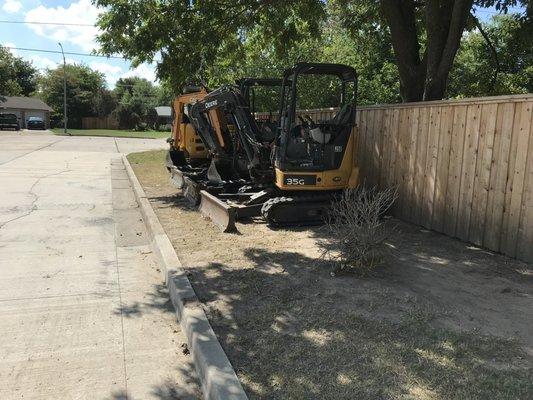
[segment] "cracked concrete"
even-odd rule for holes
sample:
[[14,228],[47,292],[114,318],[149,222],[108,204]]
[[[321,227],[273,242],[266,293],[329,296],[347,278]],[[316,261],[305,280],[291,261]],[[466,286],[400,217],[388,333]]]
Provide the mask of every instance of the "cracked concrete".
[[0,399],[195,399],[199,392],[190,358],[182,353],[180,345],[186,341],[179,328],[147,240],[145,228],[128,184],[119,176],[123,169],[120,153],[166,147],[163,140],[66,137],[38,134],[1,134],[0,139],[0,289]]

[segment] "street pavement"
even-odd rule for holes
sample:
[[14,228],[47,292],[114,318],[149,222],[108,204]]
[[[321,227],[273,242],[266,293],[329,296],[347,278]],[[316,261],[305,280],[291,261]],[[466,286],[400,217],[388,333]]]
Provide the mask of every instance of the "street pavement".
[[149,246],[147,234],[121,159],[122,153],[165,148],[164,140],[93,137],[63,137],[45,133],[14,133],[0,132],[0,399],[131,399],[197,399],[200,394],[191,359],[185,348],[186,340],[179,327],[159,270]]

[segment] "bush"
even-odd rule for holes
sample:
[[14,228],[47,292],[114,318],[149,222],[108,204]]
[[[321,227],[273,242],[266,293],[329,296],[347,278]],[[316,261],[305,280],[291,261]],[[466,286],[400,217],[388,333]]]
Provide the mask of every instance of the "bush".
[[331,240],[323,255],[335,263],[335,271],[345,271],[354,272],[363,276],[367,275],[384,262],[385,242],[395,230],[385,226],[385,222],[382,217],[395,201],[397,197],[397,192],[395,188],[389,188],[379,192],[376,188],[368,189],[362,186],[357,188],[345,190],[339,200],[333,203],[327,221],[327,226],[331,234]]

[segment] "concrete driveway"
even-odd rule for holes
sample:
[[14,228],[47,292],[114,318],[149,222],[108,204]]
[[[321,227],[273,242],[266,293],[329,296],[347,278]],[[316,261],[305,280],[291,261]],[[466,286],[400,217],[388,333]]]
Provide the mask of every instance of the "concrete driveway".
[[79,137],[63,137],[46,134],[0,133],[0,399],[194,399],[200,395],[190,357],[181,347],[185,342],[149,247],[144,226],[121,160],[121,153],[165,148],[165,140]]

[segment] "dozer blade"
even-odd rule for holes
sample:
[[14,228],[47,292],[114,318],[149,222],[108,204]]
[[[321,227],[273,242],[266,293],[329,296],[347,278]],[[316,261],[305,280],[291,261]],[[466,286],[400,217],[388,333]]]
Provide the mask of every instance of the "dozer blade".
[[196,182],[187,176],[183,176],[183,189],[182,191],[183,195],[191,205],[197,206],[200,202],[201,199],[200,196],[201,185]]
[[170,166],[169,168],[170,172],[170,178],[173,185],[174,186],[179,189],[182,189],[184,185],[184,176],[182,172],[178,168],[174,166]]
[[224,232],[234,232],[237,230],[235,225],[236,217],[236,211],[235,207],[230,206],[216,197],[206,191],[202,190],[200,192],[201,200],[199,209],[202,214],[210,218],[212,222],[220,228]]

